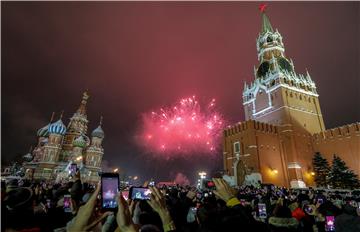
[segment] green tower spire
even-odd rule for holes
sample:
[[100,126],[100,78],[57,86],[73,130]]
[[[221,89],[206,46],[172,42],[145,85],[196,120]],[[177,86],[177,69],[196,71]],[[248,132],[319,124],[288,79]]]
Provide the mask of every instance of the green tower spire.
[[265,13],[265,12],[260,13],[262,14],[262,28],[261,33],[263,34],[267,32],[273,32],[273,28],[272,27],[269,19]]

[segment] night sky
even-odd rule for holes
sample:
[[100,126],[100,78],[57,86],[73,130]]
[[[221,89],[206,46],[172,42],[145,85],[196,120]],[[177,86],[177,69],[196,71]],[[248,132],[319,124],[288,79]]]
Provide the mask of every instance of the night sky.
[[[259,2],[106,2],[36,2],[32,3],[10,2],[1,2],[2,89],[2,163],[28,152],[30,145],[36,144],[36,131],[47,124],[53,110],[59,115],[61,110],[65,111],[63,120],[66,125],[80,103],[82,92],[88,88],[91,97],[88,103],[89,132],[98,125],[100,115],[104,116],[103,126],[106,136],[104,142],[105,153],[104,160],[111,166],[120,167],[130,175],[154,176],[166,181],[172,179],[176,172],[183,172],[192,180],[199,169],[210,171],[222,168],[221,152],[216,159],[201,158],[192,162],[185,160],[162,162],[148,158],[135,144],[134,137],[142,113],[170,104],[182,97],[196,95],[203,98],[216,98],[219,109],[231,123],[244,120],[242,101],[243,82],[253,80],[253,66],[257,65],[256,40],[261,27],[261,20],[258,8]],[[274,28],[278,28],[284,39],[286,56],[293,59],[297,73],[305,73],[306,67],[316,83],[326,127],[331,128],[360,120],[360,2],[270,2],[267,13]]]

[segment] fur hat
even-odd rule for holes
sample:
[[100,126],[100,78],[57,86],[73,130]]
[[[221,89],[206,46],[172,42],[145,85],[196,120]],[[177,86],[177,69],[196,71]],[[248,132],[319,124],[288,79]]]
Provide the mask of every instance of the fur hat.
[[22,187],[20,188],[16,188],[9,191],[6,195],[5,200],[4,198],[4,203],[9,210],[14,210],[22,208],[29,206],[31,206],[31,201],[33,194],[32,190],[30,188],[26,188]]

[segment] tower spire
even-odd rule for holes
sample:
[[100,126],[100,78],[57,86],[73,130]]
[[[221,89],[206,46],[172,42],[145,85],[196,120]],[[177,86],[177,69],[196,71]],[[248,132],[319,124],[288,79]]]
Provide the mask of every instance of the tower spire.
[[103,120],[103,116],[100,116],[99,126],[102,126]]
[[63,116],[64,110],[62,110],[60,116],[59,120],[61,120]]
[[52,123],[55,115],[55,111],[54,113],[53,111],[50,119],[50,123]]
[[267,6],[266,4],[261,4],[259,7],[260,13],[261,11],[262,21],[262,28],[261,33],[263,34],[269,31],[272,32],[273,32],[273,29],[269,19],[265,13],[265,10]]
[[86,115],[86,107],[87,101],[89,97],[88,92],[88,90],[86,90],[83,94],[82,100],[80,105],[77,111],[77,113],[84,115]]

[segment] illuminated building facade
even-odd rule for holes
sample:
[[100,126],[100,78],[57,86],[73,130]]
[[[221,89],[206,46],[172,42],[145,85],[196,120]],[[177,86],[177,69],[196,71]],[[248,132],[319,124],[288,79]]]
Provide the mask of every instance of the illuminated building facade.
[[26,173],[26,177],[31,179],[54,180],[65,173],[64,177],[68,177],[67,168],[70,163],[76,163],[80,170],[82,180],[88,182],[97,182],[99,178],[98,174],[101,170],[101,166],[104,150],[102,146],[102,142],[104,138],[104,132],[102,128],[102,117],[98,126],[91,134],[91,139],[87,135],[88,122],[86,111],[86,107],[89,96],[87,92],[84,92],[81,103],[78,109],[71,118],[67,128],[63,123],[61,114],[59,121],[53,122],[53,115],[50,123],[37,131],[38,141],[37,145],[31,153],[26,155],[29,162],[25,162]]
[[316,86],[307,70],[305,75],[296,73],[292,60],[285,56],[285,48],[282,37],[278,30],[274,30],[266,14],[262,11],[262,28],[257,40],[257,49],[259,64],[257,68],[254,67],[254,81],[249,84],[244,83],[243,98],[243,103],[245,114],[245,121],[229,127],[224,131],[223,148],[224,168],[227,173],[234,177],[236,184],[242,184],[250,174],[266,183],[273,183],[279,185],[297,187],[314,186],[314,178],[312,174],[312,159],[315,152],[319,152],[331,162],[333,154],[339,155],[356,174],[360,175],[360,123],[355,123],[332,129],[326,130],[324,124],[319,101],[319,96],[316,90]]

